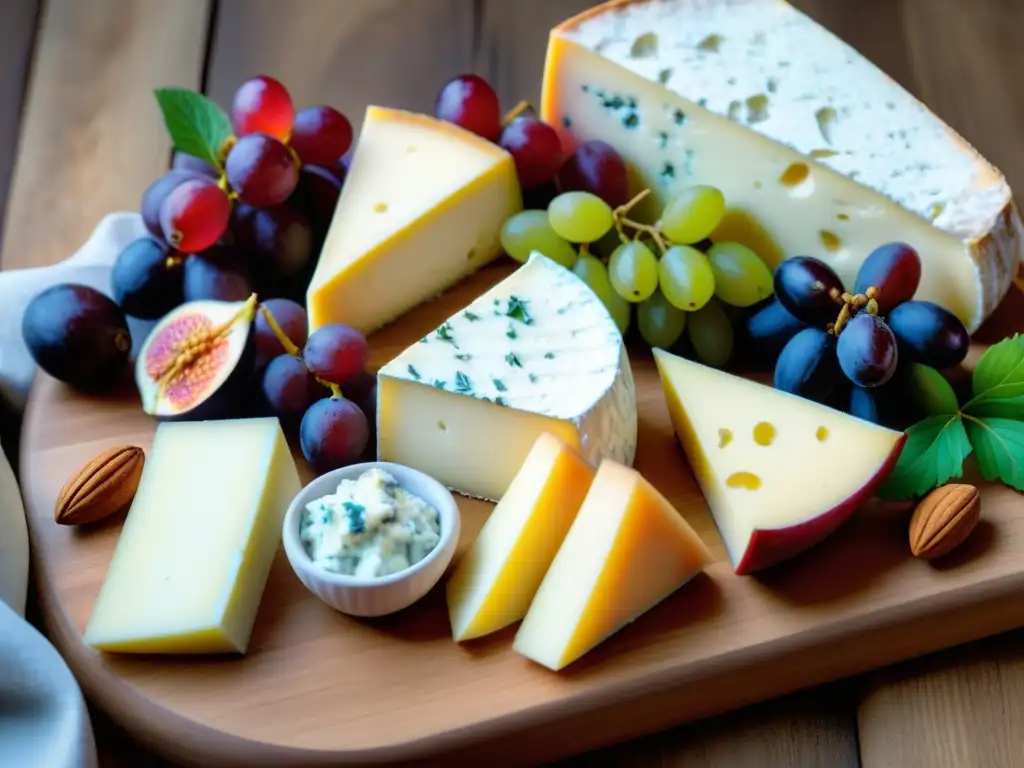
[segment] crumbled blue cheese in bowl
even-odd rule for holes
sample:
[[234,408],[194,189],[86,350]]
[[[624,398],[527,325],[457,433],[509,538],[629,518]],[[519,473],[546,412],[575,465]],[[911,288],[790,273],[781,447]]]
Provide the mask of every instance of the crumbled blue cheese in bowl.
[[342,480],[335,492],[308,503],[302,513],[300,525],[300,540],[315,565],[330,572],[364,578],[382,577],[402,571],[423,560],[439,544],[441,531],[438,511],[423,499],[403,489],[392,475],[382,469],[365,470],[356,480]]

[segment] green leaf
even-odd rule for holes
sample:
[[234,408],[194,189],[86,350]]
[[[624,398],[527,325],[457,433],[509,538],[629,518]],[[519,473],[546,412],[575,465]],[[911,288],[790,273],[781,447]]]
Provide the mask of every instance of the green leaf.
[[1024,395],[1020,396],[1004,398],[984,398],[969,404],[969,415],[984,419],[993,418],[1004,418],[1024,421]]
[[999,480],[1018,490],[1024,490],[1024,422],[1002,418],[979,419],[968,416],[966,420],[967,433],[974,448],[978,465],[984,478],[989,481]]
[[926,413],[930,415],[952,415],[958,413],[958,403],[956,395],[951,385],[938,370],[921,364],[913,364],[911,371],[911,378],[914,400],[920,403]]
[[936,415],[925,419],[906,430],[907,438],[902,452],[893,470],[879,492],[880,496],[893,500],[911,499],[925,494],[951,479],[962,476],[963,463],[973,450],[960,416]]
[[229,117],[216,103],[203,95],[191,90],[179,88],[164,88],[154,91],[175,149],[206,161],[220,168],[218,153],[223,144],[232,134],[232,125]]
[[990,347],[979,361],[972,378],[972,390],[974,397],[964,408],[970,412],[970,407],[983,400],[1014,398],[1024,396],[1024,339],[1018,333]]

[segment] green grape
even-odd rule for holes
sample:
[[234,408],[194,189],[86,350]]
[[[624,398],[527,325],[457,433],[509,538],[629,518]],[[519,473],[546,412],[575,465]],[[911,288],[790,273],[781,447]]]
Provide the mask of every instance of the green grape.
[[613,296],[615,292],[612,288],[605,265],[597,258],[589,254],[585,254],[580,256],[572,270],[595,294],[610,311]]
[[741,244],[733,242],[720,242],[713,245],[707,253],[715,279],[715,295],[724,302],[739,307],[748,307],[771,295],[773,291],[773,278],[769,269],[752,250]]
[[640,333],[645,342],[651,347],[670,348],[677,340],[682,333],[686,324],[687,314],[670,303],[661,291],[657,291],[637,306],[637,320]]
[[681,310],[694,311],[704,306],[715,293],[715,277],[708,258],[703,252],[689,246],[672,246],[662,257],[659,263],[659,281],[661,290],[672,305]]
[[609,261],[608,272],[612,286],[619,295],[632,302],[638,303],[650,297],[658,287],[658,259],[648,246],[638,241],[621,244],[612,254]]
[[562,266],[572,268],[578,256],[574,247],[557,235],[550,225],[546,211],[537,210],[525,210],[515,214],[505,221],[501,229],[500,240],[503,248],[508,255],[517,261],[525,263],[532,251],[538,251]]
[[698,360],[707,365],[718,368],[724,367],[730,359],[734,342],[733,329],[720,303],[713,299],[700,310],[691,313],[687,323],[688,334]]
[[610,302],[606,305],[612,318],[619,330],[621,335],[625,335],[630,324],[633,305],[613,291],[612,292]]
[[660,228],[671,241],[678,244],[691,244],[696,243],[710,236],[722,220],[725,212],[725,198],[721,191],[712,186],[698,185],[686,189],[668,202],[663,211],[660,221]]
[[611,207],[597,196],[589,192],[573,191],[559,194],[549,204],[547,213],[551,226],[558,235],[571,243],[590,243],[600,239],[613,227],[613,216]]

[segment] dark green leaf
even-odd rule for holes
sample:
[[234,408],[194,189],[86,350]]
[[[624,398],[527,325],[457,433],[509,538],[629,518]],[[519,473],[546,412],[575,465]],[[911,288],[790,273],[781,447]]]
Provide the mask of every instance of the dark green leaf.
[[229,117],[216,103],[195,91],[179,88],[165,88],[154,91],[163,115],[164,121],[176,150],[199,158],[220,168],[218,153],[224,143],[232,134],[232,125]]
[[911,377],[914,399],[924,408],[924,412],[930,415],[952,415],[958,412],[958,403],[956,395],[951,385],[938,370],[921,364],[913,364]]
[[989,348],[979,361],[972,377],[972,390],[974,397],[964,408],[973,413],[973,406],[984,400],[1015,398],[1024,396],[1024,339],[1016,333],[1013,337],[1005,339]]
[[969,416],[966,419],[966,427],[980,469],[984,478],[989,481],[998,480],[1018,490],[1024,490],[1024,422],[1002,418],[979,419]]
[[897,464],[879,492],[882,497],[895,500],[911,499],[923,495],[952,479],[962,476],[962,464],[970,454],[972,448],[960,416],[937,415],[927,418],[906,430],[907,438]]
[[969,414],[980,418],[1000,418],[1024,420],[1024,395],[1020,396],[1004,398],[983,398],[969,405]]

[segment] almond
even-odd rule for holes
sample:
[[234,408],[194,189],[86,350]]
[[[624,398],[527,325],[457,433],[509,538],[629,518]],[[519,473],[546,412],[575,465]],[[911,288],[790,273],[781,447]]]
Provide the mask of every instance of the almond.
[[961,544],[975,528],[980,518],[980,496],[976,487],[966,484],[949,484],[935,489],[918,504],[910,520],[909,539],[912,554],[920,558],[929,559],[940,557]]
[[120,446],[106,450],[82,466],[64,485],[55,504],[55,520],[60,525],[80,525],[94,523],[122,509],[130,504],[136,493],[144,466],[145,456],[141,448],[133,446]]

